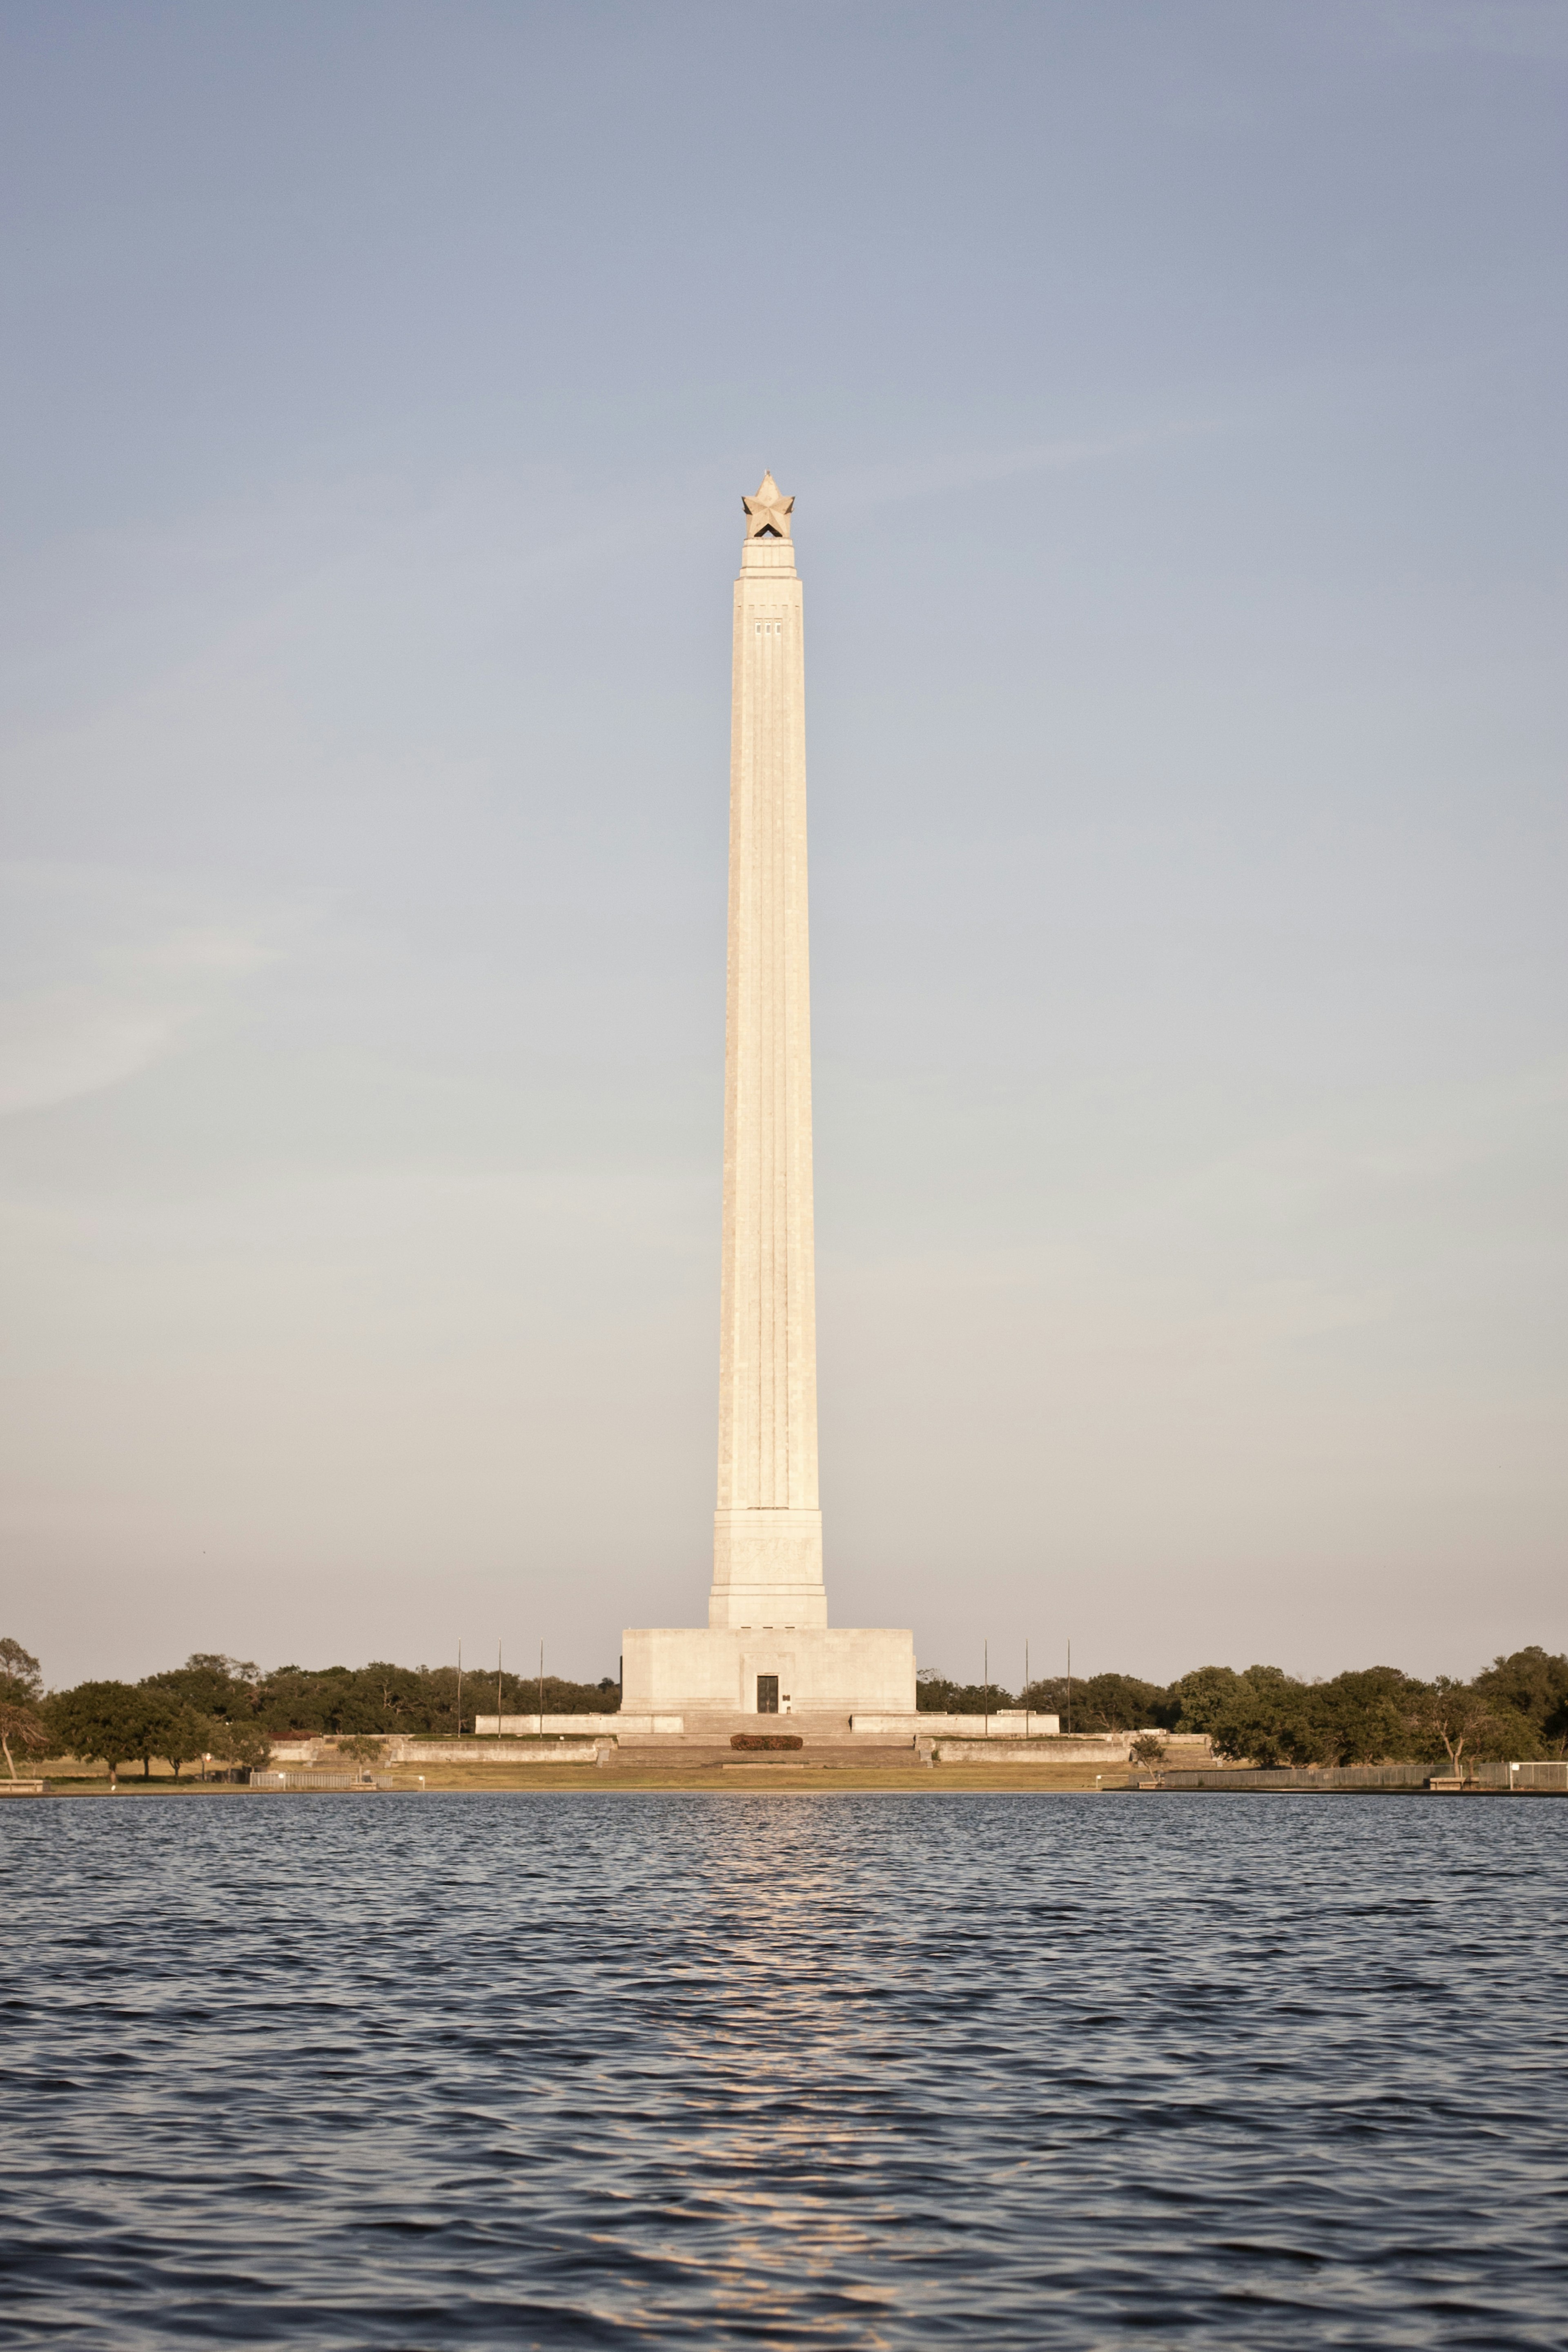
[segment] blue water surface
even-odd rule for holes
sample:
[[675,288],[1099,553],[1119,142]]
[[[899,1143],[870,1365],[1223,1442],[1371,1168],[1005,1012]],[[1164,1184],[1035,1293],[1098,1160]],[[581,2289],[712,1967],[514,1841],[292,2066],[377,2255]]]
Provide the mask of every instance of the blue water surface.
[[154,1797],[25,1802],[0,1808],[6,2151],[0,2344],[113,2347],[1555,2347],[1568,2346],[1566,1802],[1382,1797],[638,1794],[597,1789],[574,1794]]

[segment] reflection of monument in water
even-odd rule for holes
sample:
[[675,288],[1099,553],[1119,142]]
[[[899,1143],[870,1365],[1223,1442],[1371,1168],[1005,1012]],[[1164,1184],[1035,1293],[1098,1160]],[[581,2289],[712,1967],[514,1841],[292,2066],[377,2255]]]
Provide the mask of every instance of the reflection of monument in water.
[[827,1623],[817,1467],[802,600],[791,539],[791,508],[769,475],[745,505],[747,530],[734,603],[719,1467],[713,1576],[707,1628],[629,1630],[623,1634],[623,1709],[637,1714],[816,1712],[912,1715],[915,1705],[913,1638],[909,1631],[831,1629]]

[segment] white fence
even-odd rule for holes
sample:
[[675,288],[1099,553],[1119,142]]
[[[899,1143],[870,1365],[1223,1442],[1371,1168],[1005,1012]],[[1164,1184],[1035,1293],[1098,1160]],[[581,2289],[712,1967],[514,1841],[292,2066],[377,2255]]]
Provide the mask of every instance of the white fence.
[[1560,1761],[1503,1762],[1484,1762],[1475,1766],[1474,1778],[1479,1787],[1510,1790],[1525,1793],[1568,1793],[1568,1760]]
[[378,1785],[372,1775],[357,1772],[351,1773],[319,1770],[256,1769],[251,1772],[249,1781],[250,1788],[275,1791],[322,1790],[373,1790]]

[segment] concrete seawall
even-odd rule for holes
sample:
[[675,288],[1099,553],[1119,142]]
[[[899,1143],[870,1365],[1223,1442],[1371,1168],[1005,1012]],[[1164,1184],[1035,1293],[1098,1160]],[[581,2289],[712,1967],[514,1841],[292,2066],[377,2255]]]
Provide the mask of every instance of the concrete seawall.
[[[542,1738],[442,1738],[370,1734],[378,1740],[380,1751],[370,1769],[420,1764],[508,1765],[571,1760],[593,1763],[600,1751],[616,1744],[597,1735],[560,1738],[548,1733]],[[345,1761],[338,1742],[329,1738],[302,1741],[279,1741],[273,1743],[271,1763],[274,1769],[335,1768]]]
[[[971,1727],[973,1719],[938,1718],[965,1726],[962,1732],[929,1731],[923,1717],[916,1736],[920,1748],[931,1747],[939,1762],[1002,1762],[1005,1760],[1125,1765],[1130,1761],[1131,1746],[1138,1734],[1065,1735],[1027,1738],[993,1729],[988,1737]],[[1212,1750],[1206,1735],[1160,1735],[1166,1742],[1167,1762],[1202,1767],[1212,1762]]]

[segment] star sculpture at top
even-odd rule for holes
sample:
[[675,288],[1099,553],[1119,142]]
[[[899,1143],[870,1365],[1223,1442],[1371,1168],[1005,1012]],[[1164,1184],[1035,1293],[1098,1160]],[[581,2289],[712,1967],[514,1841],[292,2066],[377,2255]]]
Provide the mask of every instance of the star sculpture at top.
[[791,538],[790,514],[795,501],[794,497],[784,498],[778,488],[770,471],[766,472],[755,497],[742,499],[748,520],[747,538],[751,540],[771,532],[786,541]]

